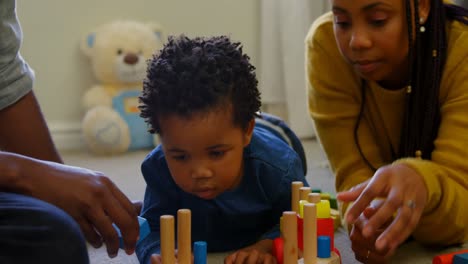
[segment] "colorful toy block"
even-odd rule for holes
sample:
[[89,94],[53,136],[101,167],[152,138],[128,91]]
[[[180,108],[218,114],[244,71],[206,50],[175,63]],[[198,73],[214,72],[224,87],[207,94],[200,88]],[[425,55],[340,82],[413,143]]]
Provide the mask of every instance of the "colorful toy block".
[[[451,264],[455,263],[454,261],[454,257],[457,255],[468,253],[468,249],[464,249],[466,250],[462,250],[446,254],[435,256],[433,259],[432,264]],[[463,263],[465,262],[460,262]],[[459,261],[458,259],[457,261]],[[467,261],[466,263],[468,263]]]
[[465,254],[458,254],[454,256],[453,260],[453,264],[468,264],[468,253],[463,253]]
[[[197,241],[195,242],[194,243],[194,264],[206,264],[207,262],[207,243],[204,241]],[[191,262],[187,262],[185,263],[189,263]]]
[[[302,187],[302,182],[292,182],[292,202],[291,207],[295,210],[284,212],[280,221],[281,237],[275,239],[273,246],[273,254],[276,258],[278,263],[283,264],[291,264],[302,263],[307,264],[311,263],[328,264],[340,264],[341,260],[339,252],[334,246],[334,220],[331,216],[330,200],[321,200],[320,194],[314,193],[307,189]],[[301,251],[303,255],[303,259],[297,260]]]
[[[138,216],[139,228],[139,239],[137,242],[137,243],[145,238],[150,232],[149,224],[145,218]],[[121,232],[119,228],[114,224],[113,225],[116,230],[118,234],[119,240],[119,246],[122,250],[124,248],[124,244]]]

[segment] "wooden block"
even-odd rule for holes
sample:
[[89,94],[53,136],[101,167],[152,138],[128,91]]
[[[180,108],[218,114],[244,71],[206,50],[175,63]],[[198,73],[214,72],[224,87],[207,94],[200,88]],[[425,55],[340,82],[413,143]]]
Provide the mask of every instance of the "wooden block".
[[[331,252],[331,257],[329,258],[317,258],[317,260],[316,264],[341,264],[340,259],[340,258],[335,252]],[[306,264],[304,261],[304,259],[301,259],[296,263],[301,264]]]
[[306,200],[300,200],[299,205],[300,205],[299,210],[299,216],[300,218],[304,218],[304,205],[310,203]]
[[283,237],[284,241],[283,250],[283,264],[293,264],[297,263],[298,257],[298,250],[297,227],[297,213],[293,211],[287,211],[283,213]]
[[170,215],[162,215],[160,218],[160,222],[161,244],[161,252],[162,264],[172,264],[176,263],[175,260],[175,239],[174,220],[174,216]]
[[317,263],[317,214],[316,205],[312,203],[308,203],[310,204],[305,204],[303,208],[304,212],[303,227],[303,248],[304,264],[313,264]]
[[320,193],[321,200],[330,200],[331,198],[331,194],[326,192],[322,193]]
[[342,225],[341,220],[341,216],[339,211],[335,209],[331,209],[330,211],[330,215],[333,220],[334,224],[334,230],[337,230]]
[[311,193],[309,194],[308,195],[308,200],[309,202],[317,204],[318,203],[321,201],[321,198],[319,193]]
[[300,187],[300,200],[308,200],[308,194],[311,193],[311,188],[309,187]]
[[299,208],[300,192],[300,188],[303,187],[303,182],[299,181],[295,181],[290,184],[292,184],[291,187],[291,210],[297,213],[299,213]]
[[177,258],[178,264],[192,264],[191,245],[191,211],[188,209],[179,209],[177,213],[177,237],[178,237],[177,241],[178,247],[177,245],[178,251]]

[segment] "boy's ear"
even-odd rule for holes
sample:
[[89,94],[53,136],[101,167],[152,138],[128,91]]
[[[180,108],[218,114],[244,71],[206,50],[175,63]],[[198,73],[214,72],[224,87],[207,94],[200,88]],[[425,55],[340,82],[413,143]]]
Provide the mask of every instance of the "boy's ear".
[[252,118],[248,124],[248,125],[245,131],[244,138],[244,147],[250,144],[251,138],[252,138],[253,130],[255,126],[255,118]]

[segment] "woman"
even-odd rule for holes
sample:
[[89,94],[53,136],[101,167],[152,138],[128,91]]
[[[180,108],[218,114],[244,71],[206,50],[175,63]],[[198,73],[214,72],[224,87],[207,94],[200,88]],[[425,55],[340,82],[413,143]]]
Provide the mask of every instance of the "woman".
[[353,250],[358,260],[368,263],[383,263],[393,255],[397,247],[410,237],[424,244],[449,245],[468,241],[468,213],[460,203],[468,194],[468,124],[468,13],[466,9],[453,5],[446,5],[440,0],[331,0],[332,12],[320,17],[312,26],[306,40],[307,71],[310,113],[315,123],[318,136],[323,146],[336,177],[336,186],[349,227]]

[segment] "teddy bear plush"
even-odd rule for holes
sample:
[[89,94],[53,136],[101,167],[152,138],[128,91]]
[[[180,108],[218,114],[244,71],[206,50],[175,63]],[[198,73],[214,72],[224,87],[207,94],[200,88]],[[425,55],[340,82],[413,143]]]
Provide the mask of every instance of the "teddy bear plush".
[[147,125],[139,115],[138,103],[138,97],[142,89],[142,83],[146,74],[147,60],[158,50],[163,47],[163,33],[160,25],[156,23],[145,23],[129,20],[118,20],[102,25],[84,36],[81,45],[81,50],[89,59],[92,71],[98,82],[85,92],[82,102],[85,113],[82,122],[83,137],[85,144],[92,153],[106,155],[118,154],[133,150],[154,147],[157,143],[157,137],[149,133]]

